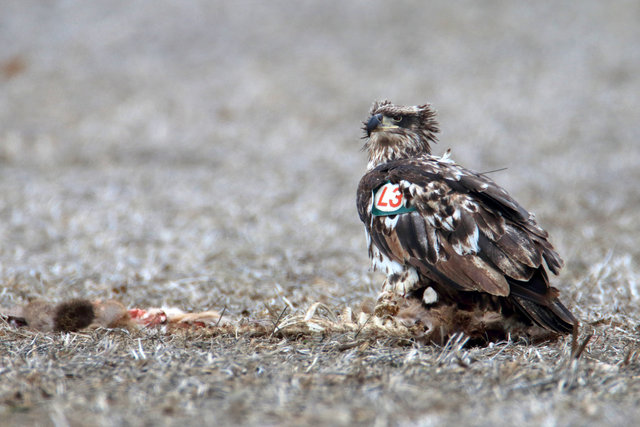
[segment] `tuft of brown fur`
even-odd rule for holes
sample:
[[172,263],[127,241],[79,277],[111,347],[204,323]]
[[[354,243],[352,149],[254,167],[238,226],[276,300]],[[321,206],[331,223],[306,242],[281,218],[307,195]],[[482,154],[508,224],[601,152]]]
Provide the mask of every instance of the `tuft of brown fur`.
[[455,305],[441,305],[434,307],[427,307],[417,299],[411,298],[404,298],[395,317],[407,327],[424,326],[424,337],[434,343],[442,345],[456,333],[462,333],[469,337],[469,344],[483,346],[489,343],[516,337],[522,337],[535,341],[557,338],[559,335],[551,333],[539,327],[528,325],[519,321],[514,317],[505,317],[501,312],[477,308],[471,309],[462,309]]
[[104,301],[94,301],[93,306],[95,317],[93,325],[109,328],[115,328],[122,327],[127,328],[131,326],[131,319],[127,309],[121,302],[114,300],[108,300]]
[[54,330],[54,316],[56,311],[54,305],[42,300],[35,300],[28,303],[22,310],[22,315],[26,323],[29,328],[45,332],[50,332]]
[[84,299],[74,299],[60,304],[55,308],[55,312],[53,318],[53,331],[70,332],[75,332],[88,326],[92,323],[95,318],[95,314],[92,302],[91,301]]

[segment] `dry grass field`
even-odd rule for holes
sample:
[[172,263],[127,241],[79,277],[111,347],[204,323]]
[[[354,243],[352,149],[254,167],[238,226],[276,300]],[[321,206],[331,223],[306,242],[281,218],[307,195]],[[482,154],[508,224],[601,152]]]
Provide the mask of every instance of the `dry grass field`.
[[16,306],[38,298],[59,302],[70,298],[117,299],[130,307],[175,306],[187,310],[219,310],[240,324],[258,320],[269,326],[287,306],[286,317],[303,313],[317,301],[336,313],[375,298],[383,277],[369,270],[363,231],[355,210],[355,189],[365,167],[360,128],[372,101],[383,97],[402,104],[432,103],[439,112],[442,131],[436,155],[451,147],[455,161],[479,171],[509,168],[491,175],[537,217],[566,261],[562,275],[552,280],[583,325],[579,342],[594,334],[578,360],[572,357],[570,337],[539,345],[513,340],[479,348],[464,347],[464,338],[439,347],[407,337],[349,333],[252,333],[211,327],[168,334],[161,330],[86,329],[78,333],[41,333],[0,323],[0,425],[78,426],[83,425],[634,425],[640,417],[640,267],[640,149],[640,5],[635,1],[528,2],[308,1],[175,2],[158,0],[133,2],[0,0],[0,306]]

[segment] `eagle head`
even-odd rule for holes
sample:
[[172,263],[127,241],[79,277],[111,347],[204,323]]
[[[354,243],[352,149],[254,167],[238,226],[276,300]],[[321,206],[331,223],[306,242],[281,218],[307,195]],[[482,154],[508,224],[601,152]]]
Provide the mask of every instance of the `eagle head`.
[[370,118],[364,122],[364,137],[367,141],[364,148],[368,151],[369,161],[368,169],[372,169],[378,165],[392,160],[417,156],[431,153],[430,143],[436,143],[437,139],[435,135],[439,130],[436,118],[436,111],[428,104],[416,106],[403,106],[395,105],[388,101],[375,101],[370,111]]

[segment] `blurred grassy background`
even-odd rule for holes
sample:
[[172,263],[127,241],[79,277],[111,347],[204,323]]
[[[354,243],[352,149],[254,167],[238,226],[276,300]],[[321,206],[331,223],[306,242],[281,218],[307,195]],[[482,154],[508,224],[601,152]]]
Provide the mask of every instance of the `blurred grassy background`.
[[[328,297],[348,300],[368,279],[363,234],[354,209],[354,191],[365,164],[359,128],[373,99],[385,98],[408,105],[431,101],[439,111],[443,131],[437,154],[451,146],[455,160],[479,171],[509,167],[492,176],[537,215],[576,272],[603,259],[608,252],[638,260],[636,210],[639,199],[638,109],[640,8],[636,2],[584,2],[577,6],[547,2],[430,3],[409,2],[189,2],[138,2],[117,6],[107,2],[4,2],[0,25],[2,74],[0,103],[1,279],[30,284],[0,296],[1,302],[38,296],[110,296],[111,285],[128,284],[135,303],[185,305],[196,307],[230,305],[247,308],[266,297],[276,283],[316,298],[328,290],[314,291],[313,279],[338,283]],[[184,294],[170,281],[195,277],[200,286]],[[255,299],[239,304],[243,292],[255,294]]]
[[568,265],[556,284],[581,318],[590,321],[613,315],[638,320],[638,290],[640,174],[638,95],[640,88],[640,3],[633,1],[534,2],[304,1],[173,2],[169,1],[93,2],[0,0],[0,305],[15,305],[40,296],[57,301],[70,297],[117,298],[132,306],[177,305],[185,309],[221,309],[226,306],[232,315],[265,313],[265,305],[279,305],[283,295],[299,310],[318,300],[339,308],[376,296],[382,278],[369,272],[364,237],[355,209],[355,189],[365,166],[360,127],[373,100],[384,98],[403,104],[432,103],[439,112],[442,131],[436,155],[451,147],[455,161],[478,171],[509,168],[491,175],[537,216]]

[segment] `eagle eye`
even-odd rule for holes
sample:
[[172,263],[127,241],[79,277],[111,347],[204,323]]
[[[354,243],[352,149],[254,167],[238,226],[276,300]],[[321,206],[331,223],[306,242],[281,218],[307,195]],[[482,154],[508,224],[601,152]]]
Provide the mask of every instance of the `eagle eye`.
[[402,121],[403,117],[399,115],[395,115],[390,117],[392,121],[396,123],[400,123]]

